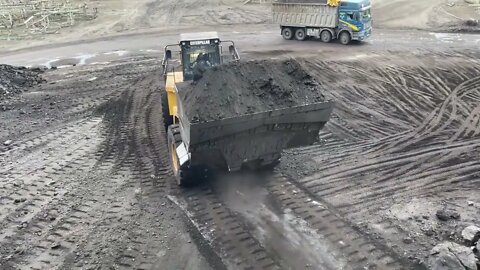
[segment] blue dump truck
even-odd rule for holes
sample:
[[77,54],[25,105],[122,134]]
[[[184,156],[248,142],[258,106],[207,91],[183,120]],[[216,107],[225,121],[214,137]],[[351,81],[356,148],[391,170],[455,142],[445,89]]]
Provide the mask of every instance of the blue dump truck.
[[371,22],[371,7],[370,0],[277,0],[272,3],[273,19],[274,23],[280,24],[281,34],[286,40],[296,39],[301,41],[309,37],[319,38],[322,42],[329,42],[338,38],[341,44],[347,45],[353,40],[363,41],[369,37],[372,31]]

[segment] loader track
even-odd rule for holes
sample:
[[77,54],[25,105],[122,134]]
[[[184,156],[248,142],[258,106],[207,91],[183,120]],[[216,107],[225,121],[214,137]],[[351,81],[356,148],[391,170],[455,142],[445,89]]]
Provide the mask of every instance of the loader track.
[[230,269],[281,269],[274,259],[259,243],[239,217],[222,202],[212,189],[206,187],[199,190],[188,192],[180,197],[170,196],[170,199],[185,211],[201,234],[209,243],[224,263]]
[[[158,96],[158,73],[147,76],[138,74],[126,84],[101,84],[95,88],[74,89],[80,92],[95,92],[108,89],[107,93],[103,92],[103,97],[91,104],[92,108],[99,107],[94,114],[101,117],[106,113],[106,120],[96,116],[66,124],[63,129],[44,132],[38,131],[23,140],[19,140],[2,153],[4,165],[2,172],[9,177],[1,180],[0,194],[2,203],[0,241],[2,248],[0,263],[2,269],[69,269],[112,266],[128,269],[132,267],[148,269],[155,265],[159,249],[167,249],[165,241],[157,226],[167,226],[164,219],[158,221],[162,214],[165,218],[176,215],[176,210],[164,214],[161,209],[173,207],[164,195],[171,175],[163,160],[165,150],[160,110],[154,101]],[[116,104],[123,98],[128,106],[110,107],[111,103]],[[128,231],[128,235],[121,235],[121,231]],[[31,159],[38,161],[32,166]],[[145,227],[153,228],[150,233]],[[146,70],[152,67],[147,65]]]
[[323,236],[334,246],[339,250],[347,263],[348,267],[368,269],[414,269],[415,267],[410,263],[384,245],[374,240],[371,236],[363,234],[357,227],[340,214],[337,209],[327,203],[322,201],[321,196],[314,195],[302,186],[283,177],[277,175],[267,185],[267,189],[276,201],[277,200],[284,210],[289,209],[296,215],[306,221],[309,226],[315,230],[318,234]]

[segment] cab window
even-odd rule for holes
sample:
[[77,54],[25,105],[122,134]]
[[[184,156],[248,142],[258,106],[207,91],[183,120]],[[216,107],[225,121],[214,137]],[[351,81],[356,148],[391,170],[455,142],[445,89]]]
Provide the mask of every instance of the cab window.
[[361,12],[360,13],[360,17],[362,21],[366,22],[370,20],[371,18],[371,13],[369,9]]
[[358,12],[346,11],[348,12],[340,12],[339,15],[340,19],[348,21],[357,21],[359,20],[359,16]]

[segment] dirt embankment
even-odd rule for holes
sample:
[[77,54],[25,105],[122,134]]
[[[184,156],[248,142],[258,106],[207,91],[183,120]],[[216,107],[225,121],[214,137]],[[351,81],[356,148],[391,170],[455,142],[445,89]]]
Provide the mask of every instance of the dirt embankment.
[[435,31],[449,31],[476,32],[480,31],[480,10],[479,8],[469,4],[463,0],[433,0],[419,1],[397,0],[372,0],[372,15],[374,20],[373,25],[376,28],[393,29],[425,29]]
[[28,69],[24,67],[15,67],[13,66],[0,64],[0,100],[4,99],[8,97],[22,92],[28,89],[27,88],[45,81],[39,76],[43,71],[40,69]]
[[[268,8],[257,5],[244,5],[242,0],[187,0],[183,1],[169,0],[145,0],[131,1],[109,0],[102,1],[90,0],[83,1],[73,0],[72,2],[75,6],[86,3],[89,10],[97,9],[95,20],[81,21],[77,19],[72,27],[55,28],[55,34],[34,34],[28,29],[23,26],[3,30],[0,26],[0,33],[8,41],[0,43],[0,49],[11,49],[55,43],[61,43],[124,34],[162,30],[168,31],[194,27],[220,25],[258,24],[267,22],[270,17]],[[61,3],[65,0],[54,0],[53,2]]]
[[186,82],[180,85],[180,94],[183,98],[183,107],[188,117],[194,122],[202,122],[283,108],[319,102],[325,99],[320,86],[294,58],[286,60],[269,60],[238,62],[212,68],[206,71],[201,79],[195,82]]

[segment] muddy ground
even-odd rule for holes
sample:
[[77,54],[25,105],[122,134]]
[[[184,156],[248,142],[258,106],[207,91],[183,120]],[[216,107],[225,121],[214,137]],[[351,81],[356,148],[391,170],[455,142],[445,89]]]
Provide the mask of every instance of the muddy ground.
[[[478,52],[404,53],[390,51],[371,53],[368,58],[356,57],[335,61],[313,56],[299,60],[326,91],[325,96],[337,102],[332,118],[320,134],[321,142],[313,146],[286,151],[274,173],[221,175],[184,191],[176,186],[167,158],[160,104],[160,57],[137,56],[102,64],[78,66],[48,71],[42,75],[47,82],[0,102],[0,130],[0,269],[100,269],[112,267],[118,269],[311,269],[425,269],[428,253],[436,244],[445,240],[460,242],[460,233],[463,228],[480,220],[479,178],[480,65]],[[444,221],[437,219],[436,212],[443,209],[457,212],[461,218]]]

